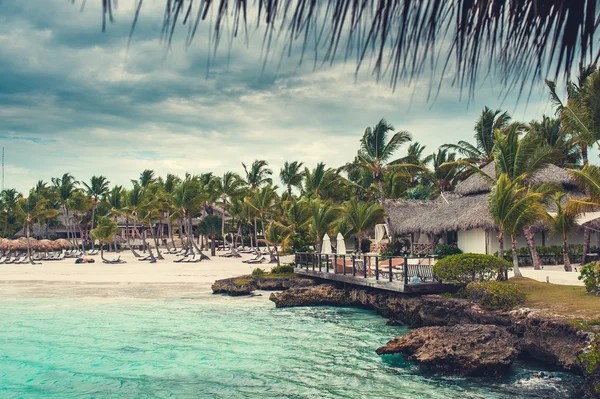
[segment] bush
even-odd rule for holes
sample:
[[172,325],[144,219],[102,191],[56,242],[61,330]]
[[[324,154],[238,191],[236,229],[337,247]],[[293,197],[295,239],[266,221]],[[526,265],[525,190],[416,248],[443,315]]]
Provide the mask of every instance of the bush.
[[473,281],[488,281],[494,279],[503,274],[505,270],[510,270],[512,267],[510,263],[502,259],[489,255],[468,253],[448,256],[438,261],[433,267],[434,274],[440,279],[465,285]]
[[388,249],[379,253],[379,260],[381,261],[388,260],[391,256],[392,258],[393,254],[392,250]]
[[511,284],[503,283],[496,281],[485,281],[483,282],[471,282],[463,289],[463,295],[468,299],[479,304],[487,310],[509,310],[518,306],[524,302],[526,296],[519,286]]
[[579,280],[584,281],[585,286],[587,291],[595,294],[600,296],[600,262],[593,262],[585,265],[581,268],[580,273]]
[[439,244],[432,253],[441,259],[445,257],[450,255],[461,254],[462,252],[460,249],[454,246],[445,244]]
[[303,232],[297,232],[294,236],[291,250],[291,253],[300,252],[312,252],[314,245],[314,241],[310,236]]
[[282,266],[277,266],[272,268],[271,273],[272,274],[287,274],[294,273],[295,269],[293,265],[280,265]]
[[265,274],[265,270],[264,269],[256,268],[252,271],[252,276],[261,276]]

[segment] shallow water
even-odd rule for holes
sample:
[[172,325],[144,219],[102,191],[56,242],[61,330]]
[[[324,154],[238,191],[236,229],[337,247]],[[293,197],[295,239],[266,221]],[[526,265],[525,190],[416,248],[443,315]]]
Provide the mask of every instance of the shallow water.
[[566,374],[554,373],[559,379],[550,381],[531,379],[532,365],[518,363],[514,374],[501,381],[484,383],[475,380],[427,376],[398,356],[377,357],[374,350],[394,336],[404,332],[403,328],[386,326],[384,319],[368,311],[338,308],[309,308],[277,309],[265,298],[236,298],[202,295],[197,297],[160,299],[83,297],[79,298],[32,297],[16,299],[0,298],[0,398],[140,398],[149,397],[172,398],[406,398],[525,398],[570,397],[563,380],[577,385],[577,379]]

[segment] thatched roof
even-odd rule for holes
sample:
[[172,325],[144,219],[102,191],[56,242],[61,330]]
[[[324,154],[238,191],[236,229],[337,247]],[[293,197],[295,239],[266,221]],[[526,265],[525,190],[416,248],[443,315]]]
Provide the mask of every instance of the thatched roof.
[[432,234],[438,234],[448,231],[468,230],[479,228],[491,230],[496,228],[487,206],[488,193],[469,196],[445,195],[447,202],[441,197],[433,201],[404,201],[392,207],[388,207],[388,214],[390,218],[391,229],[397,234],[419,233]]
[[[566,170],[557,166],[550,164],[527,179],[528,183],[534,184],[547,183],[554,183],[562,185],[563,187],[570,188],[575,186],[575,182],[571,177]],[[475,173],[468,178],[458,184],[454,192],[461,195],[471,195],[490,192],[492,183],[484,175]],[[495,167],[495,163],[492,162],[480,169],[491,178],[496,178]]]

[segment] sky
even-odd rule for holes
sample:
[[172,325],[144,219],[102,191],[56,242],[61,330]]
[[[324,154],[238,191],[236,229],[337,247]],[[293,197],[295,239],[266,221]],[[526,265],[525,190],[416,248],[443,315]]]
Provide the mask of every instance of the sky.
[[458,88],[445,83],[436,99],[428,98],[431,76],[419,76],[411,85],[401,84],[393,91],[386,80],[376,81],[367,66],[356,76],[355,63],[339,61],[315,68],[312,62],[299,63],[299,56],[279,59],[263,68],[261,32],[250,29],[248,46],[240,39],[230,47],[222,45],[208,68],[209,51],[208,24],[203,24],[190,47],[185,46],[185,28],[176,31],[171,49],[167,54],[160,38],[164,0],[146,0],[131,48],[127,53],[127,40],[133,14],[133,1],[120,1],[114,23],[101,32],[100,1],[88,1],[84,10],[66,0],[3,0],[0,4],[0,145],[5,148],[5,188],[13,187],[25,193],[40,179],[47,181],[68,172],[81,181],[88,181],[92,175],[104,175],[114,184],[127,185],[145,169],[153,169],[158,175],[213,172],[218,175],[230,170],[243,174],[242,162],[248,164],[257,159],[266,159],[276,175],[285,161],[301,161],[311,168],[321,161],[332,167],[340,166],[354,159],[363,130],[385,117],[398,130],[406,130],[431,153],[441,144],[472,139],[474,122],[484,105],[509,111],[516,120],[529,121],[553,112],[541,83],[535,88],[530,99],[517,99],[517,92],[503,98],[501,83],[481,80],[471,100],[462,98]]

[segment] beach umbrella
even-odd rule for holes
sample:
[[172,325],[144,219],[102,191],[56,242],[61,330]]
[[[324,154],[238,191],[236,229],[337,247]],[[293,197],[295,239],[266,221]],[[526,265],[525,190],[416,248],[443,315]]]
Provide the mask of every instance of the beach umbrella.
[[345,241],[343,235],[340,233],[338,233],[337,238],[337,254],[340,255],[345,255],[347,251]]
[[[17,241],[17,245],[20,247],[16,248],[24,251],[27,250],[28,244],[27,245],[28,240],[26,237],[22,237],[14,241]],[[39,241],[33,238],[29,238],[29,246],[31,250],[37,250],[39,247]]]
[[8,250],[8,246],[9,240],[4,238],[0,238],[0,251],[6,251]]
[[322,244],[322,248],[321,253],[324,254],[333,254],[332,248],[331,245],[331,240],[328,234],[325,234],[323,237]]
[[38,242],[39,250],[42,250],[46,252],[54,249],[55,247],[55,243],[52,241],[47,239],[43,239]]

